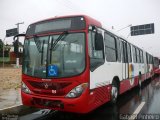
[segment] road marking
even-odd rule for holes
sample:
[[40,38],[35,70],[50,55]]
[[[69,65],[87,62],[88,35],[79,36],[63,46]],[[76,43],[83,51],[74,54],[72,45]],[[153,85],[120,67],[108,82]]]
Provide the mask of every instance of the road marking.
[[141,102],[141,103],[130,117],[128,120],[135,120],[135,119],[145,104],[145,102]]
[[1,111],[12,108],[17,107],[23,105],[21,104],[13,106],[12,106],[1,109],[0,110]]
[[49,109],[44,109],[40,110],[36,112],[35,112],[31,114],[44,114],[44,115],[49,113],[51,110]]

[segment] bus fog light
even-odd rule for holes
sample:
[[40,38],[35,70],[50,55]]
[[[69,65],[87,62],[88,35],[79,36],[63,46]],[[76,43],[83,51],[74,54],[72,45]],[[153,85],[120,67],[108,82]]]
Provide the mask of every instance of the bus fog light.
[[22,82],[21,88],[23,92],[27,93],[28,94],[32,93],[31,92],[24,82]]
[[75,98],[80,96],[88,86],[88,83],[84,83],[80,85],[79,85],[70,91],[66,96],[68,98]]

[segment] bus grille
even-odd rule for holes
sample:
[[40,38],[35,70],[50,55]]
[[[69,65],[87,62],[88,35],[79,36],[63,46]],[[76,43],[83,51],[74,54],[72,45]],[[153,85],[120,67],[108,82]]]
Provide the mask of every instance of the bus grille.
[[29,82],[31,85],[32,86],[35,88],[49,90],[61,90],[66,87],[70,85],[72,83],[59,83],[45,82],[41,82],[29,81]]
[[[65,88],[71,84],[72,83],[59,83],[55,82],[57,83],[47,82],[42,82],[28,81],[32,87],[39,89],[41,90],[39,91],[38,91],[34,89],[33,90],[34,93],[39,94],[49,95],[56,96],[62,96],[66,94],[66,91],[63,89]],[[56,91],[54,94],[55,89]]]

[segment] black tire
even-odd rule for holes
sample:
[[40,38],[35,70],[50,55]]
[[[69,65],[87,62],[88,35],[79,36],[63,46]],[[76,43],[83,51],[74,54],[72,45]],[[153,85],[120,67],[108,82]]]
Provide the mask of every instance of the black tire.
[[112,84],[111,95],[111,101],[114,105],[116,103],[118,98],[119,92],[119,87],[117,82],[115,81],[114,80]]

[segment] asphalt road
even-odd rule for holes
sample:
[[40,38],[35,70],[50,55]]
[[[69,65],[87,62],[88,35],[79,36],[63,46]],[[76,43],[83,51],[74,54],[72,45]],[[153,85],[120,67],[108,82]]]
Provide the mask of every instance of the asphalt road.
[[15,118],[15,120],[19,119],[20,120],[71,120],[129,120],[127,119],[132,120],[134,119],[139,120],[160,120],[160,75],[156,77],[148,80],[143,83],[141,89],[137,87],[119,96],[118,101],[116,105],[110,104],[112,103],[107,103],[93,111],[87,114],[82,115],[82,114],[65,113],[63,112],[46,110],[42,110],[34,108],[23,106],[21,106],[2,111],[0,111],[0,119],[5,120],[7,120],[7,118]]

